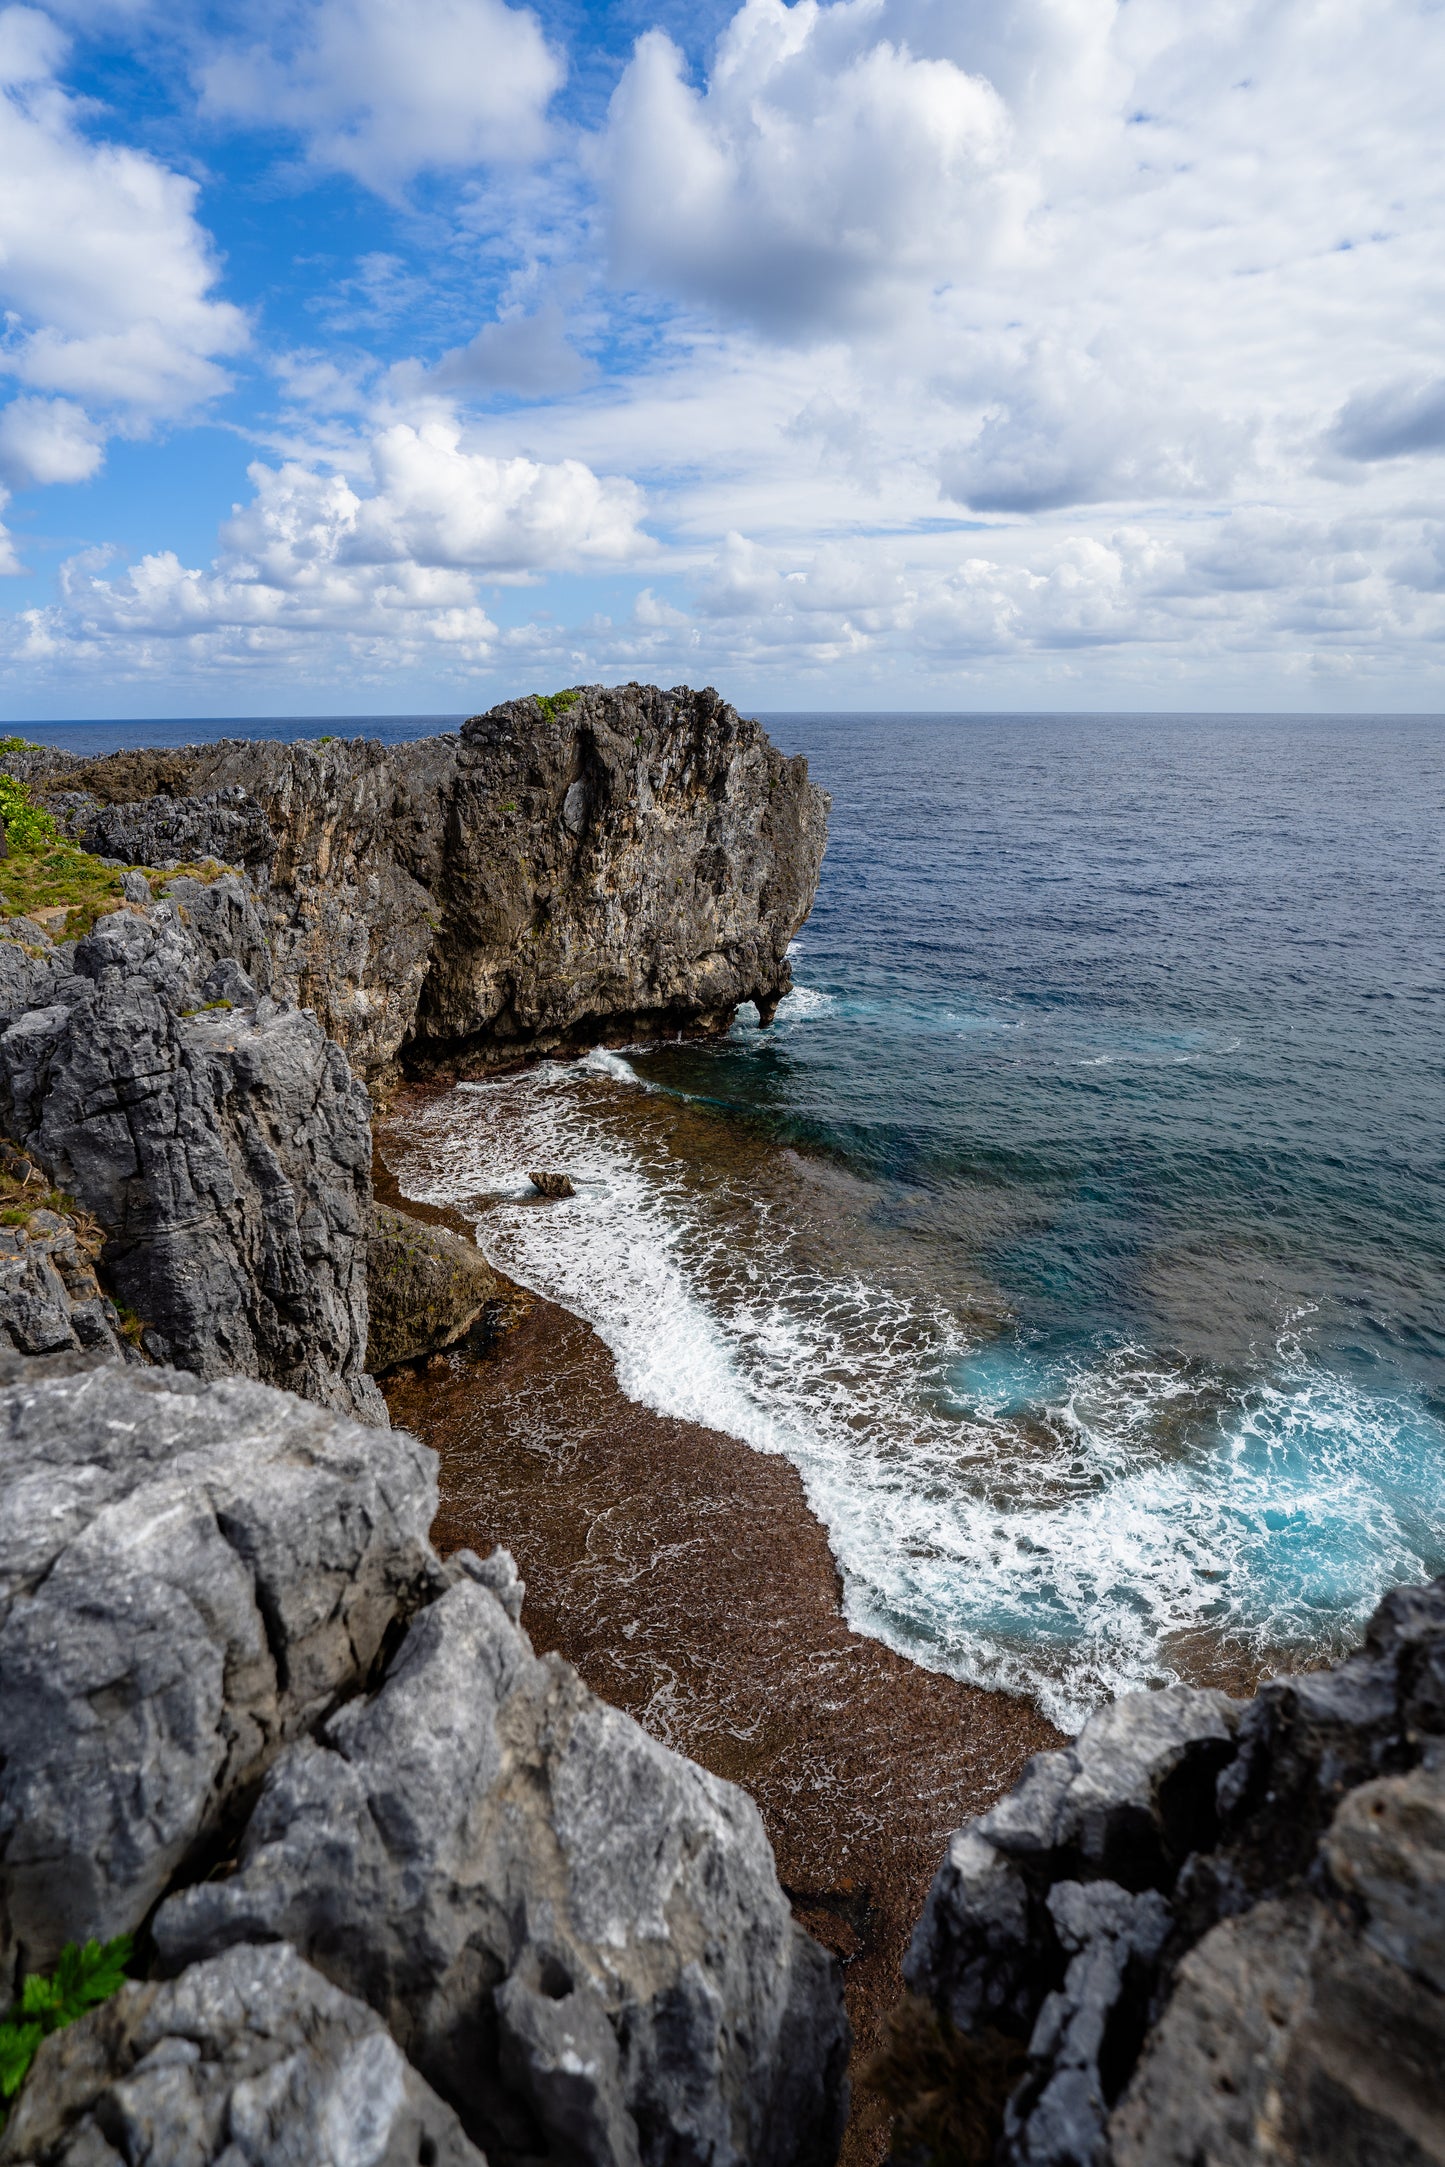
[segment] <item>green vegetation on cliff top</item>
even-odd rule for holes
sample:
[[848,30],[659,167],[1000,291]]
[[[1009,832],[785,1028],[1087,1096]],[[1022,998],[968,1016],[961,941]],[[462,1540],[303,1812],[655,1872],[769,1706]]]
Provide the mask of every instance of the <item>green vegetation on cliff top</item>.
[[[6,853],[0,864],[0,919],[31,918],[60,939],[79,938],[122,901],[121,875],[127,868],[113,866],[66,838],[52,814],[36,801],[30,787],[0,769],[0,820],[3,824]],[[142,867],[154,892],[181,872],[209,882],[226,869],[212,859],[203,864],[179,866],[162,873]],[[0,758],[33,748],[17,737],[0,740]],[[66,913],[63,926],[40,914],[61,911]]]

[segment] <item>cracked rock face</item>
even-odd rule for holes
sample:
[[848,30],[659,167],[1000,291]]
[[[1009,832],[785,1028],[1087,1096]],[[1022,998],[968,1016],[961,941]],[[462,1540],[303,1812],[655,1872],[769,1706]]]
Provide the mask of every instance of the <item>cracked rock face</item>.
[[134,1359],[132,1350],[120,1335],[120,1318],[96,1277],[94,1248],[70,1215],[41,1209],[32,1212],[24,1225],[0,1227],[0,1342],[22,1354],[37,1355],[71,1351],[101,1351],[118,1359]]
[[170,1371],[17,1363],[0,1402],[0,1992],[8,1995],[17,1957],[27,1970],[48,1966],[64,1942],[137,1929],[178,1870],[225,1824],[279,1749],[368,1671],[389,1626],[440,1582],[426,1536],[436,1505],[434,1455],[403,1433],[378,1433],[260,1385],[236,1379],[208,1386]]
[[452,2167],[487,2167],[448,2109],[408,2064],[372,2010],[338,1991],[286,1947],[237,1948],[166,1983],[128,1984],[112,2001],[45,2042],[0,2144],[0,2163],[45,2162],[47,2167],[116,2167],[142,2160],[194,2167]]
[[167,1964],[180,1964],[232,1942],[283,1939],[382,2015],[408,2057],[458,2112],[495,2167],[540,2157],[637,2167],[637,2163],[831,2162],[846,2111],[846,2028],[835,1964],[792,1921],[755,1807],[743,1794],[658,1745],[629,1719],[595,1700],[560,1658],[537,1658],[509,1615],[506,1592],[464,1576],[414,1620],[378,1692],[349,1702],[277,1761],[263,1788],[233,1875],[176,1894],[156,1914],[156,1942]]
[[[174,754],[112,755],[106,761],[13,763],[64,807],[103,799],[86,830],[114,855],[156,849],[176,858],[183,835],[255,868],[280,990],[310,1008],[364,1076],[385,1079],[402,1053],[412,1070],[487,1065],[629,1033],[724,1027],[740,1000],[755,999],[767,1018],[791,982],[786,948],[810,909],[824,849],[828,800],[806,773],[712,690],[582,687],[570,705],[550,711],[534,698],[505,703],[450,735],[392,748],[366,742],[309,745],[231,741]],[[251,843],[227,839],[226,821],[261,822]]]
[[1331,1670],[1268,1682],[1251,1703],[1182,1688],[1127,1697],[1093,1718],[1070,1749],[1037,1757],[1008,1798],[953,1837],[904,1964],[907,1982],[965,2040],[998,2033],[1028,2043],[1023,2073],[1007,2103],[996,2158],[1019,2167],[1336,2167],[1445,2160],[1445,1667],[1445,1580],[1387,1597],[1359,1654]]
[[259,991],[247,968],[267,969],[265,937],[246,886],[233,875],[210,883],[181,878],[155,903],[143,877],[129,875],[130,905],[103,917],[83,941],[54,949],[38,928],[13,920],[0,939],[0,1119],[57,1183],[102,1225],[107,1283],[147,1327],[143,1342],[150,1355],[210,1378],[233,1373],[260,1377],[381,1425],[385,1407],[365,1368],[367,1333],[365,1254],[371,1203],[369,1097],[312,1017]]

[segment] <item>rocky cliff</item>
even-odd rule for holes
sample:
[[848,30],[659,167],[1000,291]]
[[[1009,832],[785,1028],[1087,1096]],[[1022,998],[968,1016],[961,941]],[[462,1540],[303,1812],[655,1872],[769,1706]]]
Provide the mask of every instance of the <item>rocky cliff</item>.
[[[258,1376],[383,1425],[386,1408],[367,1372],[366,1256],[372,1221],[370,1107],[366,1091],[312,1016],[262,990],[271,979],[266,944],[248,885],[234,874],[169,880],[158,897],[138,872],[126,877],[126,901],[77,942],[54,942],[35,922],[13,918],[0,927],[0,1126],[93,1222],[106,1289],[133,1314],[144,1353],[211,1378],[232,1374]],[[51,1233],[55,1271],[43,1273],[31,1222],[8,1274],[0,1266],[0,1310],[10,1342],[39,1353],[34,1297],[43,1278],[55,1313],[49,1346],[63,1345],[54,1279],[63,1283],[67,1264]],[[71,1345],[114,1343],[115,1314],[71,1272],[66,1304]]]
[[308,1008],[368,1081],[383,1081],[397,1069],[482,1068],[609,1037],[724,1028],[740,1001],[754,1000],[767,1019],[791,982],[786,950],[812,903],[825,842],[827,803],[799,759],[783,759],[760,729],[711,691],[629,685],[506,702],[451,735],[391,748],[364,741],[299,744],[240,742],[83,762],[51,754],[11,764],[40,787],[88,849],[147,865],[210,854],[248,870],[270,947],[273,990]]
[[904,1967],[917,2001],[901,2020],[891,2079],[905,2157],[998,2162],[999,2167],[1395,2167],[1445,2159],[1445,1579],[1390,1595],[1379,1609],[1360,1653],[1334,1669],[1268,1683],[1250,1703],[1186,1688],[1129,1696],[1094,1716],[1070,1749],[1036,1757],[1010,1796],[952,1838]]
[[[47,748],[6,747],[5,764],[88,853],[85,890],[104,912],[79,941],[65,940],[66,908],[0,922],[0,1129],[37,1164],[98,1237],[82,1259],[74,1221],[0,1229],[0,1336],[26,1351],[103,1344],[211,1376],[252,1375],[379,1424],[385,1408],[367,1372],[455,1340],[495,1291],[474,1250],[372,1205],[368,1092],[399,1069],[480,1068],[610,1035],[723,1027],[747,997],[768,1017],[789,982],[787,946],[811,903],[825,838],[826,799],[762,732],[711,693],[632,686],[510,702],[449,736],[408,744],[234,742],[81,761]],[[134,1320],[126,1339],[109,1296]]]
[[436,1506],[435,1456],[402,1433],[377,1433],[266,1387],[62,1357],[0,1360],[0,2007],[68,1941],[146,1928],[141,1981],[43,2046],[0,2144],[0,2162],[479,2160],[501,2167],[829,2167],[845,2115],[847,2037],[836,1965],[793,1923],[756,1810],[744,1794],[673,1754],[590,1695],[560,1659],[536,1656],[518,1623],[523,1592],[507,1554],[439,1561],[425,1537]]

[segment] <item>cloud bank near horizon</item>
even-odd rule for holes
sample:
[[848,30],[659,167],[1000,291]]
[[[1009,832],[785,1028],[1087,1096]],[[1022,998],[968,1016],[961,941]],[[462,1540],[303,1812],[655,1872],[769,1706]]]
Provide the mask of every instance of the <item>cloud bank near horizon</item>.
[[1445,382],[1439,367],[1441,176],[1434,143],[1445,80],[1445,13],[1437,0],[1387,0],[1367,19],[1334,0],[1301,11],[1245,0],[1202,11],[1173,0],[756,0],[691,8],[626,0],[580,12],[567,0],[230,0],[179,22],[152,0],[0,7],[0,496],[0,669],[11,714],[463,706],[523,682],[709,677],[754,705],[1445,706]]

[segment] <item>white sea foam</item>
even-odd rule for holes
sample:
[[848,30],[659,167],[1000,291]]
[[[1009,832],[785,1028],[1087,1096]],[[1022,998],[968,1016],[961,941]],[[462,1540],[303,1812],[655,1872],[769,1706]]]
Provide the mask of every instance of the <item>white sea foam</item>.
[[1029,1692],[1066,1728],[1115,1693],[1177,1675],[1201,1637],[1260,1649],[1314,1651],[1363,1618],[1386,1586],[1439,1568],[1445,1451],[1440,1425],[1414,1402],[1375,1400],[1313,1364],[1298,1336],[1282,1342],[1269,1379],[1248,1390],[1166,1368],[1130,1347],[1049,1363],[1010,1342],[971,1347],[957,1321],[919,1295],[812,1262],[763,1195],[738,1192],[638,1138],[618,1116],[618,1092],[651,1091],[621,1055],[600,1052],[569,1068],[545,1064],[513,1083],[454,1093],[428,1110],[399,1173],[408,1192],[431,1199],[511,1192],[530,1165],[565,1166],[578,1196],[545,1208],[500,1204],[485,1214],[482,1243],[500,1267],[587,1319],[613,1351],[622,1388],[645,1406],[721,1429],[797,1464],[843,1571],[849,1620],[938,1669]]

